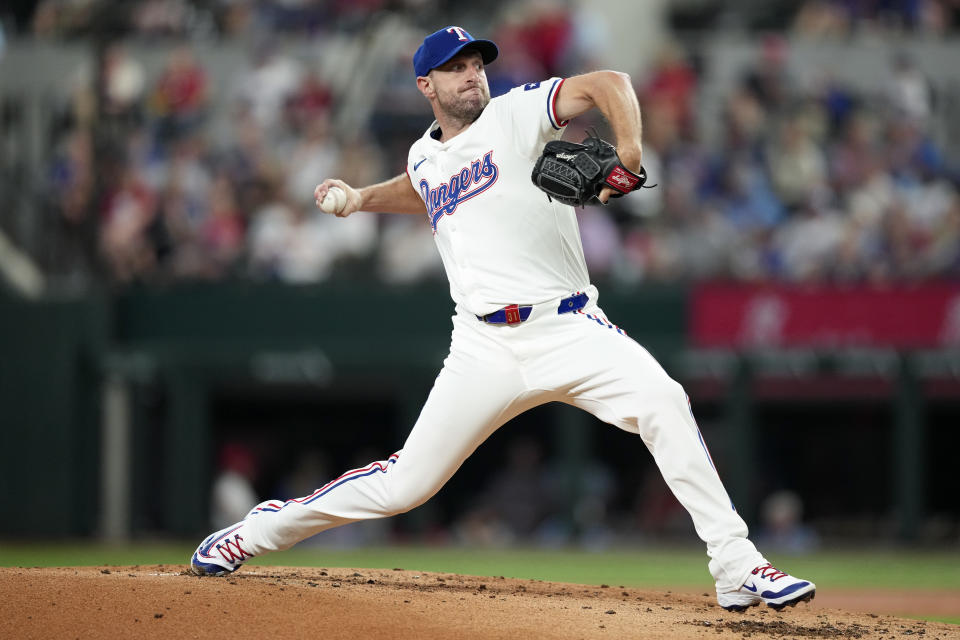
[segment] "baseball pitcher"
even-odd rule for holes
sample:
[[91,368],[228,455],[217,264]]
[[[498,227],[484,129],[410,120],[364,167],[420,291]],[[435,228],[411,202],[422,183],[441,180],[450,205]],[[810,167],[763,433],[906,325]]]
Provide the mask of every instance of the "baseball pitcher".
[[[675,496],[691,515],[697,534],[705,542],[720,606],[737,611],[763,602],[776,609],[814,598],[815,585],[775,569],[755,548],[714,467],[683,390],[645,349],[605,316],[585,265],[574,205],[605,202],[644,186],[640,109],[628,75],[611,70],[529,83],[491,100],[484,69],[499,55],[494,42],[474,38],[461,27],[449,26],[427,36],[413,58],[417,87],[431,105],[436,120],[410,148],[405,173],[385,182],[357,189],[337,179],[325,179],[315,190],[317,205],[342,218],[360,210],[425,215],[448,275],[455,311],[450,351],[421,412],[401,449],[388,458],[345,473],[305,497],[259,503],[242,521],[206,537],[191,558],[192,571],[202,576],[233,573],[247,558],[287,548],[322,531],[351,522],[406,512],[432,497],[485,439],[508,420],[535,406],[553,401],[574,405],[619,428],[640,436]],[[568,121],[596,107],[612,126],[616,148],[593,136],[581,144],[558,140]]]

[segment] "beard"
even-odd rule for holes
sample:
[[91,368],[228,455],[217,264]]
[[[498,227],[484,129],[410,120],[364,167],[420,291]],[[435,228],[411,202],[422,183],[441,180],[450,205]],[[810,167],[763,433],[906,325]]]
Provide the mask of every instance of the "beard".
[[464,92],[442,97],[438,94],[438,104],[445,114],[452,119],[468,124],[476,120],[490,101],[489,89],[485,86],[478,86],[479,92]]

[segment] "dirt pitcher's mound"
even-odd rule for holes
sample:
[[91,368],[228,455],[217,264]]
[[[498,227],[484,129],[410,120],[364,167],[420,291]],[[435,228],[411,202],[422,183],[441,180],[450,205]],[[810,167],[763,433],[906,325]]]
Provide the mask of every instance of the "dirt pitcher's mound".
[[712,593],[695,594],[666,591],[645,591],[613,585],[593,586],[393,570],[250,567],[226,578],[200,578],[190,575],[184,566],[37,568],[0,568],[0,638],[265,638],[272,640],[288,638],[353,639],[361,636],[411,639],[526,638],[614,639],[633,638],[881,638],[920,637],[926,640],[960,638],[959,626],[898,618],[886,614],[849,612],[819,607],[816,601],[778,612],[759,606],[742,615],[720,610]]

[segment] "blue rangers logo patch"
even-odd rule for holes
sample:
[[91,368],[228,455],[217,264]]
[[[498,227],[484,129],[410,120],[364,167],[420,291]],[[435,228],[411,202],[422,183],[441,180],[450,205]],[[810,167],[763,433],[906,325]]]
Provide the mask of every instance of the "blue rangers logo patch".
[[481,158],[473,161],[469,167],[464,167],[460,172],[453,174],[448,182],[441,184],[437,188],[432,188],[426,179],[420,179],[419,186],[421,194],[428,209],[432,228],[436,231],[439,219],[446,215],[452,215],[461,203],[480,194],[490,188],[497,180],[500,171],[492,158],[492,149]]

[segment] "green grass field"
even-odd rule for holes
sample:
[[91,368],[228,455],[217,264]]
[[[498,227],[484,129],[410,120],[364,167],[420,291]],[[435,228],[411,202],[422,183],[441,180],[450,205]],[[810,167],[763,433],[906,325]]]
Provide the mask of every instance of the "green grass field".
[[[421,546],[378,547],[346,550],[307,545],[253,560],[248,564],[327,567],[388,568],[591,584],[606,584],[645,588],[691,587],[708,591],[712,585],[703,551],[692,549],[651,549],[602,551],[523,549],[471,549],[447,546],[434,548]],[[838,589],[944,589],[960,591],[960,552],[934,552],[887,550],[829,550],[807,555],[769,558],[791,572]],[[0,542],[0,566],[72,566],[168,564],[185,565],[194,548],[192,544],[141,543],[121,546],[98,544],[32,544]],[[960,618],[936,618],[941,621],[960,624]]]

